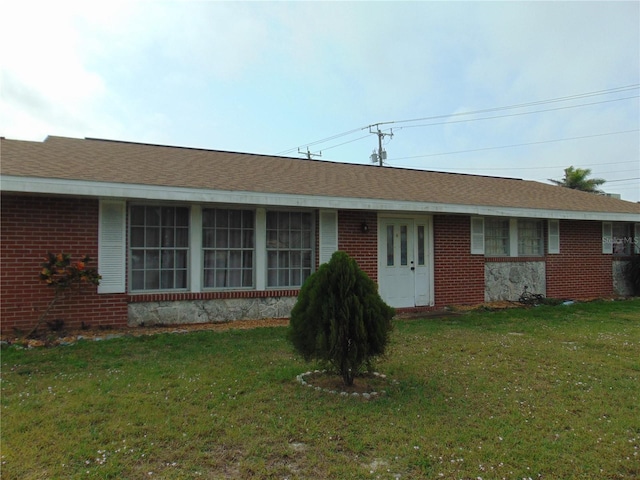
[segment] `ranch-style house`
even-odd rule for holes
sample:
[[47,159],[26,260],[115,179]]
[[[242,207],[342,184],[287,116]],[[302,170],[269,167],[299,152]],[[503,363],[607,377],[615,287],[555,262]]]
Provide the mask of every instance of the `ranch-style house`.
[[49,317],[63,319],[66,326],[125,326],[211,322],[288,316],[304,280],[337,250],[345,250],[378,285],[383,300],[398,309],[440,309],[447,306],[517,299],[526,285],[529,291],[556,298],[583,299],[630,294],[621,269],[638,250],[640,230],[640,204],[531,181],[230,152],[92,139],[49,137],[41,142],[2,139],[0,144],[1,218],[1,322],[3,333],[32,328],[54,293],[37,278],[47,252],[92,256],[102,276],[101,284],[60,301]]

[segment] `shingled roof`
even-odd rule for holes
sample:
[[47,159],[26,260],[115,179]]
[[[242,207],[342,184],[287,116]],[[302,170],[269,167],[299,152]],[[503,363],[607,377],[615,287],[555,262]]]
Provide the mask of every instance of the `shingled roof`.
[[248,192],[279,195],[326,197],[449,205],[461,205],[516,209],[617,214],[637,214],[640,222],[640,204],[531,181],[516,179],[331,162],[283,157],[93,139],[77,139],[51,136],[42,142],[2,139],[0,146],[1,173],[3,181],[8,178],[51,179],[82,182],[98,182],[112,184],[162,187],[169,191],[176,188],[232,192]]

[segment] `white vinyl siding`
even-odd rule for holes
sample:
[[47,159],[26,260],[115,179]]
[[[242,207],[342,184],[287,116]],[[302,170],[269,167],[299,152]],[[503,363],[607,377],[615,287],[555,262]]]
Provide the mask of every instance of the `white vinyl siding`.
[[98,294],[119,293],[125,293],[126,289],[126,201],[120,201],[102,200],[99,207],[99,220],[98,271],[102,277],[98,289]]

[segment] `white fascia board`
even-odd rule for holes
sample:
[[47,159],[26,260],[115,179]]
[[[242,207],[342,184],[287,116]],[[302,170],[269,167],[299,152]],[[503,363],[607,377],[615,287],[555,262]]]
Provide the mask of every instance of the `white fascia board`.
[[640,222],[640,214],[557,210],[454,204],[392,200],[368,198],[336,197],[239,191],[231,191],[133,184],[82,181],[62,179],[8,176],[0,176],[0,190],[7,192],[81,196],[101,198],[117,198],[135,200],[177,201],[203,203],[216,203],[286,207],[369,210],[381,212],[411,212],[417,214],[456,214],[480,216],[498,216],[528,218]]

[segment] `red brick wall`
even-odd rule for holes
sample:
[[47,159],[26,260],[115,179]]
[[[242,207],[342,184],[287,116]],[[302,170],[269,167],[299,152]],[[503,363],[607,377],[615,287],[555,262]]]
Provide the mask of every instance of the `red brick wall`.
[[[378,269],[377,256],[377,216],[376,212],[345,210],[338,211],[338,249],[345,252],[355,260],[363,271],[375,282],[377,282],[377,273]],[[366,233],[362,231],[362,225],[364,221],[367,224],[369,229]]]
[[547,297],[558,298],[583,299],[613,295],[612,254],[602,254],[602,223],[597,221],[586,221],[560,220],[560,254],[550,254],[546,256],[546,269]]
[[477,304],[484,302],[484,255],[470,255],[470,216],[437,215],[433,217],[434,239],[434,257],[435,269],[434,273],[435,295],[435,307],[440,308],[448,305]]
[[[0,235],[0,291],[1,299],[0,316],[2,333],[12,333],[14,328],[26,332],[33,327],[53,296],[53,289],[41,283],[38,277],[45,255],[50,251],[56,253],[70,253],[73,261],[86,254],[95,260],[92,266],[97,266],[98,200],[60,199],[6,195],[2,195]],[[82,292],[61,300],[47,316],[47,320],[63,319],[66,327],[79,327],[83,321],[93,327],[104,326],[124,326],[127,322],[127,304],[125,295],[98,295],[95,287],[86,286]]]

